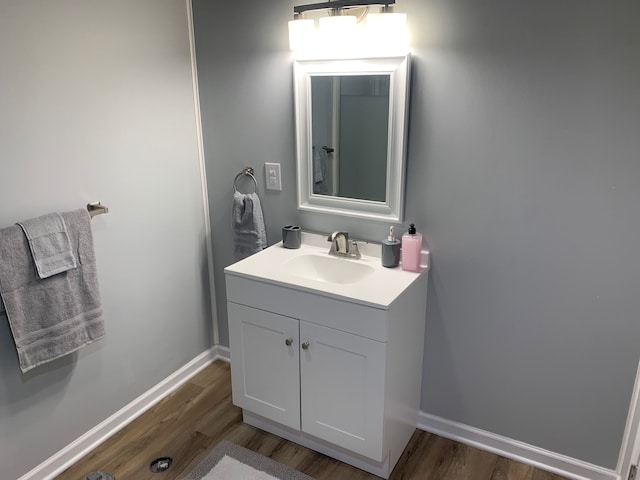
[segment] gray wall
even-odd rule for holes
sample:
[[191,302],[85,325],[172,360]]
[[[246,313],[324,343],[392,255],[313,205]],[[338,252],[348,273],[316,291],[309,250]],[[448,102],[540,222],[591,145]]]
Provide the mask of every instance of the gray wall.
[[22,375],[6,318],[0,315],[0,478],[16,479],[126,405],[212,345],[212,332],[206,276],[205,233],[193,96],[186,3],[182,0],[57,1],[33,0],[22,2],[0,0],[0,227],[53,211],[68,211],[98,199],[111,208],[109,214],[93,218],[92,223],[107,334],[106,338],[73,354]]
[[[422,410],[605,467],[615,468],[638,359],[640,260],[636,247],[640,236],[640,43],[640,4],[635,0],[564,0],[513,1],[509,0],[398,0],[396,10],[408,13],[414,50],[407,180],[406,223],[416,223],[434,253],[428,299]],[[257,167],[270,244],[279,241],[279,227],[292,222],[320,232],[346,228],[355,237],[380,241],[389,227],[357,220],[296,212],[291,59],[288,54],[286,21],[291,17],[293,2],[236,1],[221,12],[210,2],[195,0],[196,35],[214,237],[217,294],[222,344],[228,344],[222,267],[232,263],[229,207],[233,177],[246,163]],[[280,161],[283,169],[283,192],[264,192],[264,161]]]

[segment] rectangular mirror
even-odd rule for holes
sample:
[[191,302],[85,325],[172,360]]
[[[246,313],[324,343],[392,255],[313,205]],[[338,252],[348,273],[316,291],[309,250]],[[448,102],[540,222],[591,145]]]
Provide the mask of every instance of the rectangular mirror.
[[303,210],[392,222],[401,222],[403,213],[409,66],[409,55],[395,57],[328,60],[295,59],[294,64],[294,77],[297,153],[298,207]]

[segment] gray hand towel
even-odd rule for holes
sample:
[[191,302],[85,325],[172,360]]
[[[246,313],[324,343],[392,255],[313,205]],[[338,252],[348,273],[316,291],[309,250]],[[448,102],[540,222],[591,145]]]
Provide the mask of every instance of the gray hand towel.
[[233,196],[232,209],[232,224],[234,244],[234,253],[236,260],[241,260],[267,247],[266,231],[260,201],[256,193],[245,194],[236,191]]
[[103,337],[105,333],[89,213],[84,208],[62,214],[69,236],[72,251],[77,259],[78,268],[43,279],[37,277],[27,239],[18,225],[0,229],[0,291],[15,343],[21,370],[25,372],[37,366],[72,352]]
[[57,213],[51,213],[39,217],[18,222],[28,240],[29,246],[33,259],[38,277],[42,279],[73,269],[77,267],[76,260],[72,252],[67,230],[65,223],[61,215]]

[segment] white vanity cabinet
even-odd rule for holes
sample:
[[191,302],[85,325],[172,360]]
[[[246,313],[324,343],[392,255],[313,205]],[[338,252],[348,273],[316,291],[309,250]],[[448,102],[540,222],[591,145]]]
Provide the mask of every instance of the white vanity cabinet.
[[333,457],[387,479],[417,425],[420,399],[427,285],[427,272],[407,277],[408,272],[388,273],[407,282],[398,295],[386,304],[380,305],[325,292],[320,288],[313,290],[250,275],[233,265],[225,270],[227,297],[233,400],[234,404],[242,408],[245,422]]
[[230,348],[231,355],[233,403],[242,408],[296,430],[300,430],[320,439],[382,462],[382,427],[386,344],[341,331],[250,307],[229,302]]

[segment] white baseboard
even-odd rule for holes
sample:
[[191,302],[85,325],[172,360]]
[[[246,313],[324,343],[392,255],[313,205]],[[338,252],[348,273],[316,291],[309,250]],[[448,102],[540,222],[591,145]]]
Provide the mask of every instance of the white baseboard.
[[51,480],[93,449],[106,440],[178,388],[203,369],[217,360],[229,361],[229,351],[227,347],[215,346],[204,352],[105,420],[65,447],[45,461],[18,479],[19,480]]
[[219,345],[215,347],[216,349],[216,356],[214,360],[220,360],[225,361],[230,364],[230,352],[229,347],[221,346],[223,345]]
[[619,475],[613,470],[608,469],[566,456],[515,440],[473,427],[423,412],[420,412],[418,428],[425,431],[517,461],[575,480],[620,480]]

